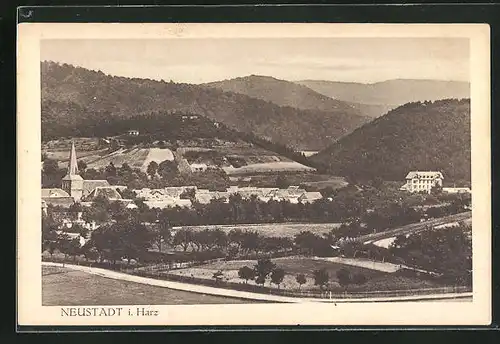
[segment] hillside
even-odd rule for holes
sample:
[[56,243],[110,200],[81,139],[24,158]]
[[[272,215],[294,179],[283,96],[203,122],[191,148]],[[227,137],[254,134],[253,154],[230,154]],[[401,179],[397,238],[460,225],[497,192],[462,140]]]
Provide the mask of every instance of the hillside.
[[452,81],[426,80],[402,79],[399,79],[369,84],[315,80],[305,80],[296,82],[326,96],[343,101],[371,105],[376,105],[380,106],[386,110],[411,102],[455,98],[459,99],[466,98],[470,98],[470,84],[466,82]]
[[267,76],[250,75],[246,77],[242,77],[216,82],[204,84],[204,86],[219,89],[228,92],[243,94],[255,98],[267,101],[282,106],[288,106],[300,109],[310,110],[331,111],[340,111],[353,116],[364,116],[360,109],[349,103],[333,99],[322,94],[316,92],[305,86]]
[[470,180],[470,157],[471,151],[470,144],[470,100],[442,100],[441,101],[408,103],[361,127],[311,158],[314,161],[327,165],[333,173],[358,178],[366,178],[370,179],[378,177],[388,180],[403,180],[409,170],[439,170],[443,172],[446,181],[453,181]]
[[316,150],[326,147],[337,138],[350,132],[368,120],[364,117],[352,115],[341,109],[329,111],[301,110],[290,107],[282,107],[275,104],[243,95],[195,85],[141,79],[110,76],[98,71],[93,71],[65,64],[61,65],[53,62],[41,62],[42,97],[42,138],[47,139],[57,137],[58,133],[70,131],[83,125],[97,127],[97,123],[109,118],[128,118],[132,116],[149,114],[153,112],[178,112],[202,115],[214,121],[218,121],[237,131],[249,133],[302,150]]

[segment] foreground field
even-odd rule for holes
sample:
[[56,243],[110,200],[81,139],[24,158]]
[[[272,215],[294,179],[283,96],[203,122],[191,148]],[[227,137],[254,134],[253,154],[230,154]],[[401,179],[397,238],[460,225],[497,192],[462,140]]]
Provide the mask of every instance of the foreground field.
[[149,304],[166,305],[189,304],[225,304],[248,303],[248,301],[237,299],[175,290],[136,283],[111,279],[65,268],[46,266],[42,266],[42,302],[44,306],[67,305],[136,305]]
[[[291,290],[316,290],[320,288],[314,285],[314,278],[313,271],[319,269],[326,269],[330,277],[330,288],[341,290],[336,274],[341,268],[345,268],[352,274],[362,274],[367,278],[367,282],[362,285],[351,285],[348,289],[359,291],[378,291],[401,290],[438,287],[436,283],[416,278],[410,278],[380,271],[356,266],[347,265],[335,262],[318,259],[303,257],[288,257],[286,258],[278,258],[272,260],[278,267],[284,269],[286,274],[280,288]],[[242,260],[240,261],[222,261],[195,267],[175,270],[171,270],[169,273],[190,277],[209,279],[213,279],[213,274],[220,270],[223,272],[223,280],[227,282],[241,283],[245,283],[238,275],[238,270],[245,265],[251,268],[258,262],[254,260]],[[300,274],[306,275],[306,283],[301,286],[297,283],[296,278]],[[264,285],[270,286],[270,280],[268,279]],[[248,281],[249,284],[255,284],[255,281]]]
[[243,231],[255,231],[264,236],[269,237],[286,237],[293,238],[294,236],[302,231],[308,231],[320,235],[325,234],[336,228],[340,227],[340,223],[320,223],[316,224],[312,223],[273,223],[269,224],[249,224],[227,225],[210,225],[190,226],[174,227],[174,229],[178,229],[182,228],[191,230],[192,231],[201,231],[207,229],[213,229],[217,228],[222,230],[228,234],[233,229],[239,229]]

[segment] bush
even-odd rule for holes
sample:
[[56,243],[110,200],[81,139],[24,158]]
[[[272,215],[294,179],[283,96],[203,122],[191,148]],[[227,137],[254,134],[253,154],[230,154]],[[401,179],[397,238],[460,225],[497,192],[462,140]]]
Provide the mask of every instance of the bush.
[[341,268],[341,269],[337,271],[337,278],[340,285],[344,287],[350,284],[352,278],[350,272],[345,268]]
[[362,273],[358,273],[353,276],[352,281],[355,284],[359,284],[357,285],[365,284],[367,281],[367,277]]

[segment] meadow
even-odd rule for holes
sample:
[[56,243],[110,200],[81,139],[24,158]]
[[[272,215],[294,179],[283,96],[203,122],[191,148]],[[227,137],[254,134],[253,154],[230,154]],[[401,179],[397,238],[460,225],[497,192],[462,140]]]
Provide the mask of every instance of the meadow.
[[250,303],[244,300],[189,292],[125,281],[117,280],[60,267],[42,266],[42,306],[103,305],[153,305],[208,304],[227,304]]
[[[278,268],[282,268],[286,273],[283,281],[280,285],[280,289],[295,290],[319,290],[319,286],[314,285],[314,271],[320,269],[326,269],[329,275],[329,289],[339,292],[344,290],[342,286],[338,283],[337,275],[337,271],[343,268],[348,270],[352,275],[361,274],[366,277],[366,283],[358,285],[353,284],[349,285],[347,290],[363,292],[382,291],[388,292],[392,291],[438,287],[438,283],[414,277],[407,277],[401,276],[396,273],[389,273],[372,269],[343,264],[318,258],[297,256],[293,257],[288,257],[272,259]],[[237,283],[245,283],[238,275],[238,270],[245,265],[251,268],[258,262],[255,260],[238,260],[236,261],[220,261],[194,267],[171,270],[168,273],[189,277],[208,279],[212,279],[214,274],[218,271],[222,271],[223,275],[223,281]],[[306,278],[306,283],[300,286],[296,280],[296,276],[300,274],[304,274]],[[269,278],[265,281],[265,286],[269,286],[278,287],[272,284]],[[255,285],[255,281],[251,280],[246,283]]]
[[222,230],[228,234],[233,229],[239,229],[243,231],[255,231],[264,236],[269,237],[287,237],[293,239],[295,235],[303,231],[309,231],[318,235],[325,234],[336,228],[340,227],[341,223],[316,223],[318,224],[310,223],[270,223],[266,224],[248,224],[226,225],[211,225],[189,226],[176,227],[173,229],[183,228],[195,231],[201,231],[207,229],[212,229],[217,228]]

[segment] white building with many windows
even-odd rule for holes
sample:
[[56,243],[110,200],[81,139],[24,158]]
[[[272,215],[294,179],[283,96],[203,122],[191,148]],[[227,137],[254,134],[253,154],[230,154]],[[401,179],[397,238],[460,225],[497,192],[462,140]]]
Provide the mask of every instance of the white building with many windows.
[[437,171],[410,171],[405,178],[406,182],[401,188],[401,190],[405,190],[411,192],[425,192],[430,193],[434,186],[441,186],[442,188],[444,178],[442,173]]

